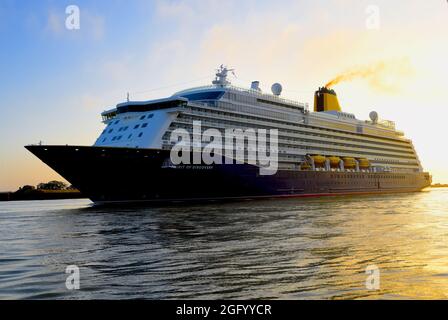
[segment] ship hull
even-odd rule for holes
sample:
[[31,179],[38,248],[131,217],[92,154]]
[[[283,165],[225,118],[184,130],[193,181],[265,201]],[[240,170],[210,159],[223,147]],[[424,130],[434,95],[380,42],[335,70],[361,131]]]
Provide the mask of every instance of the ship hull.
[[287,197],[331,196],[339,195],[407,192],[419,191],[431,184],[430,174],[420,172],[412,173],[389,173],[279,170],[275,175],[260,175],[258,167],[247,164],[185,165],[175,166],[169,163],[170,150],[99,147],[71,146],[25,146],[31,152],[62,176],[96,204],[139,202],[205,201],[210,200],[241,199]]

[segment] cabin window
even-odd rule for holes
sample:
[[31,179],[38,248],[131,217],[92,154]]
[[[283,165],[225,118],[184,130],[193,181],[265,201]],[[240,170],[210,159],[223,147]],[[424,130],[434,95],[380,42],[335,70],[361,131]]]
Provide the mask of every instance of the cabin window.
[[115,123],[115,125],[119,123],[119,120],[116,120]]
[[141,127],[143,128],[147,127],[148,123],[144,123],[144,125],[143,123]]
[[107,132],[110,133],[114,132],[113,131],[113,129],[111,129]]
[[153,116],[155,115],[152,114],[148,115],[148,119],[153,118]]
[[117,141],[121,139],[123,137],[121,135],[117,137]]
[[141,126],[138,124],[134,126],[134,129],[137,129]]
[[138,137],[142,137],[143,133],[142,131],[141,133],[139,133]]
[[140,117],[140,121],[141,120],[145,119],[146,116],[144,115]]

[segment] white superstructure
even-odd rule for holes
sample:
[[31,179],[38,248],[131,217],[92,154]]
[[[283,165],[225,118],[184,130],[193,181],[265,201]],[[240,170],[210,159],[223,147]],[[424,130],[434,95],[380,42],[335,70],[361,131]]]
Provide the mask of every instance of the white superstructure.
[[218,70],[212,85],[194,88],[175,93],[172,97],[157,100],[124,102],[112,109],[101,113],[106,127],[96,141],[94,146],[124,147],[162,149],[171,149],[173,144],[170,140],[171,132],[177,128],[184,128],[192,134],[192,121],[201,121],[203,130],[213,128],[221,130],[238,128],[245,129],[278,129],[278,151],[279,169],[300,170],[300,164],[306,160],[307,155],[315,155],[361,158],[368,159],[375,170],[380,171],[405,172],[422,172],[422,167],[412,143],[402,132],[396,130],[392,122],[372,120],[363,121],[348,113],[335,111],[317,112],[310,112],[307,104],[285,99],[280,96],[281,86],[273,86],[274,94],[262,93],[258,86],[258,82],[253,82],[250,90],[231,85],[226,76],[230,70],[222,66]]

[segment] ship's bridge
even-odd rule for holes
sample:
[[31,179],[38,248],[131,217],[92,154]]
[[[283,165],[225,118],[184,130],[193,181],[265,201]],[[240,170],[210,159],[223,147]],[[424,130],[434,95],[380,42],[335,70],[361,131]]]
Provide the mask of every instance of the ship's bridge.
[[211,86],[207,87],[203,87],[193,88],[176,93],[171,97],[180,97],[186,99],[189,101],[212,101],[219,100],[225,94],[225,90],[222,89],[215,86]]
[[166,109],[182,106],[187,104],[188,100],[186,98],[179,97],[175,98],[170,98],[153,100],[145,101],[131,101],[127,102],[118,104],[116,108],[117,114],[131,112],[142,112]]
[[101,114],[103,118],[103,121],[107,121],[113,119],[119,114],[135,112],[145,112],[180,107],[184,106],[188,103],[188,99],[180,97],[173,97],[169,98],[159,99],[154,100],[142,101],[129,101],[122,103],[118,104],[115,108],[105,111]]

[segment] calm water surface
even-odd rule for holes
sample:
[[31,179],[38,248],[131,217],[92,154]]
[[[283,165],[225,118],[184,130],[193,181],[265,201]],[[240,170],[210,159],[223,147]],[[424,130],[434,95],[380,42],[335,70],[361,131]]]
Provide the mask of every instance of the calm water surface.
[[[0,202],[0,299],[73,299],[108,298],[186,299],[205,298],[246,299],[250,298],[283,299],[334,299],[373,298],[392,299],[415,298],[448,298],[448,189],[433,189],[426,192],[396,195],[255,201],[235,203],[161,207],[117,208],[92,207],[88,200]],[[81,289],[76,291],[67,291],[65,268],[69,265],[79,265],[81,276]],[[365,268],[370,265],[377,265],[380,271],[380,290],[367,290]]]

